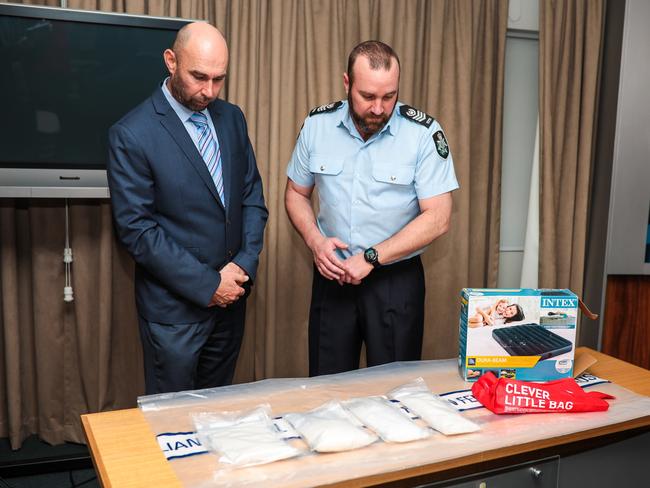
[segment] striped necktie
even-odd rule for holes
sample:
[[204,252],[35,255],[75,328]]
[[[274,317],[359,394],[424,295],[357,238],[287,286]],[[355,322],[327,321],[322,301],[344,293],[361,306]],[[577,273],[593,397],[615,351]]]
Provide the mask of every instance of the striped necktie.
[[199,140],[198,145],[199,151],[207,167],[214,182],[222,203],[225,207],[224,187],[223,182],[221,153],[218,141],[213,135],[208,124],[206,115],[200,112],[196,112],[191,115],[189,120],[194,124],[198,131],[199,135]]

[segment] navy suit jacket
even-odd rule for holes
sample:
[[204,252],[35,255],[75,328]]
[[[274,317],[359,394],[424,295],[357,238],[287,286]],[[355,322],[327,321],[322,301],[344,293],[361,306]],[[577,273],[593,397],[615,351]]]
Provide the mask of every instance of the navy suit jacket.
[[208,107],[220,143],[226,208],[222,204],[205,163],[182,123],[159,88],[145,101],[112,126],[109,132],[109,156],[107,170],[114,219],[119,237],[136,262],[135,285],[138,311],[148,321],[164,323],[187,323],[206,319],[213,311],[207,306],[220,283],[219,270],[230,261],[239,265],[254,280],[263,243],[264,229],[268,214],[264,201],[261,181],[243,114],[237,106],[218,99]]

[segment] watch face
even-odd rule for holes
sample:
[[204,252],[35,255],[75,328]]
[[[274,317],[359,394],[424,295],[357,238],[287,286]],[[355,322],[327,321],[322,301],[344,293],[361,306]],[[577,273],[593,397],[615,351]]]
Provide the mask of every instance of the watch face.
[[365,250],[364,255],[365,260],[370,263],[372,264],[376,262],[378,257],[377,251],[373,248],[368,248],[370,249]]

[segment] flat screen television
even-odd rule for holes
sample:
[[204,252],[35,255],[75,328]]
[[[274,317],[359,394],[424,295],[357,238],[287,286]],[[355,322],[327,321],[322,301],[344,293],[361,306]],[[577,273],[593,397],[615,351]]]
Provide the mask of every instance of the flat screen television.
[[0,197],[109,197],[105,171],[107,155],[107,132],[109,127],[153,92],[167,74],[162,55],[164,49],[171,46],[177,31],[189,20],[82,11],[58,8],[0,4],[0,57],[3,69],[0,84]]

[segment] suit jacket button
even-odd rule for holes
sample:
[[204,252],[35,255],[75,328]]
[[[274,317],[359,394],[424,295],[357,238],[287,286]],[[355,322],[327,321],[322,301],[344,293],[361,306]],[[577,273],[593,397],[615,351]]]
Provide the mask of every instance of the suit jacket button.
[[232,251],[230,250],[227,251],[228,257],[232,257],[233,255]]

